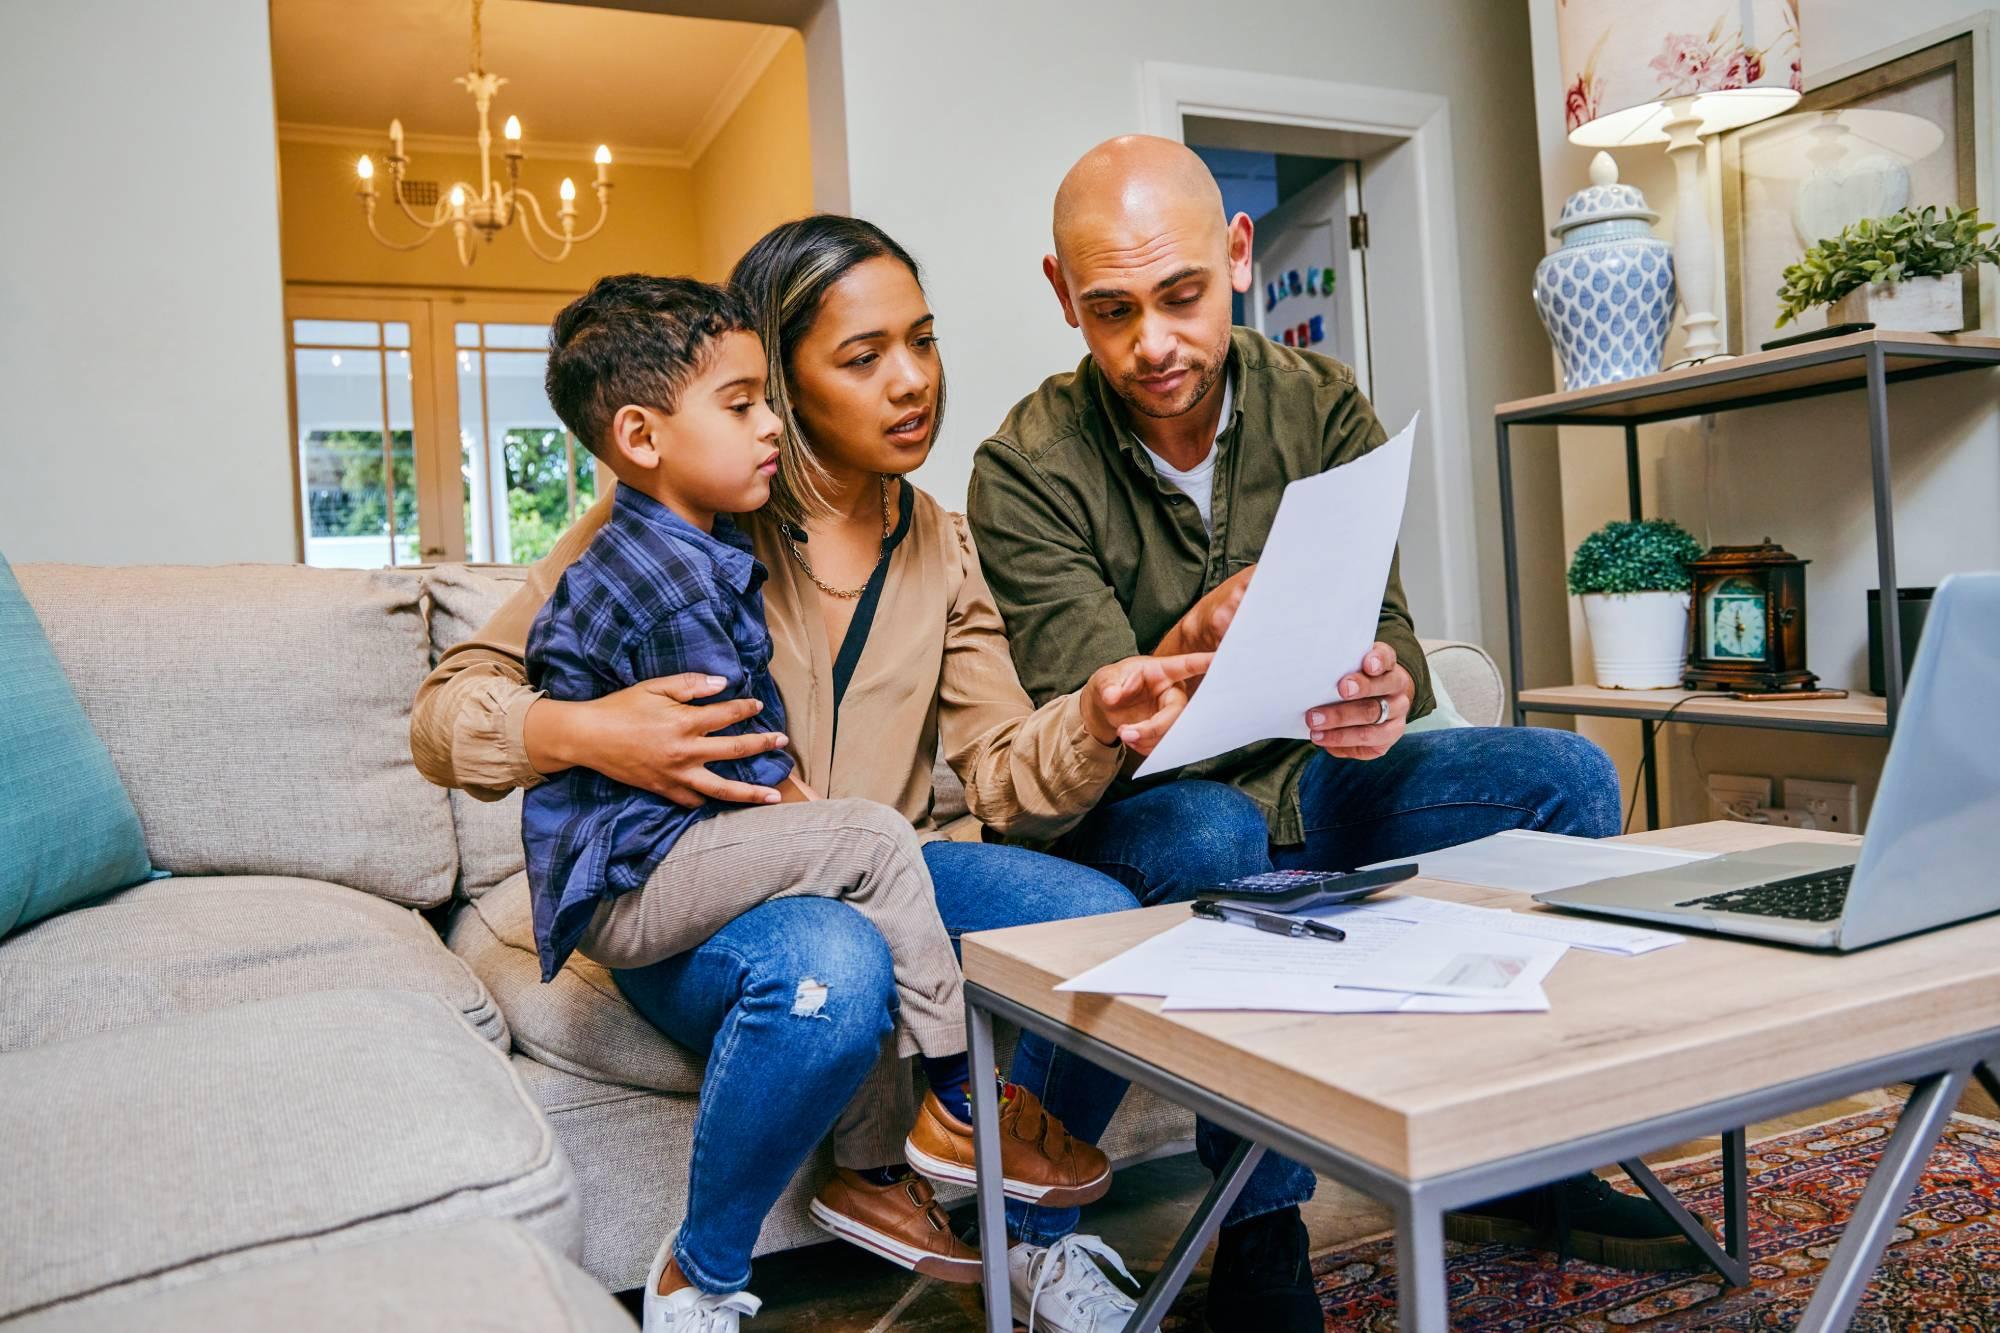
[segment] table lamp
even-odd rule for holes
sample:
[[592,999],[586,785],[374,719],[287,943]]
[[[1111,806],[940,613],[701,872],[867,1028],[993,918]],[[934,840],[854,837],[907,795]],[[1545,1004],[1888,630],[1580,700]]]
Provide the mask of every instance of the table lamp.
[[1714,244],[1709,220],[1703,137],[1783,113],[1798,101],[1803,87],[1797,0],[1565,0],[1558,7],[1558,29],[1569,141],[1580,146],[1610,148],[1665,142],[1676,173],[1675,263],[1684,315],[1685,356],[1696,361],[1721,352],[1714,302]]

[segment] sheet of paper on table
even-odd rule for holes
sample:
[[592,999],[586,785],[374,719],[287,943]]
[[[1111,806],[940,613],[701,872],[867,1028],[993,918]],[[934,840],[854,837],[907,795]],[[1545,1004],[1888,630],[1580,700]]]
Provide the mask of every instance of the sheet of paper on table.
[[1374,640],[1404,506],[1417,418],[1395,437],[1356,460],[1287,485],[1249,587],[1200,689],[1134,776],[1144,777],[1218,755],[1260,740],[1309,737],[1304,714],[1314,706],[1332,701],[1338,678],[1356,670]]
[[[1707,859],[1714,854],[1524,830],[1511,830],[1416,857],[1422,876],[1468,884],[1535,893]],[[1401,857],[1378,865],[1405,862],[1413,858]]]
[[1225,922],[1191,919],[1055,987],[1058,991],[1154,996],[1182,993],[1226,995],[1255,980],[1281,974],[1305,993],[1329,992],[1347,972],[1418,927],[1394,918],[1358,919],[1345,942],[1289,938]]
[[1401,920],[1450,924],[1559,942],[1588,950],[1632,957],[1685,942],[1685,937],[1667,932],[1543,912],[1521,912],[1475,906],[1413,895],[1372,900],[1346,910],[1351,914],[1378,915]]
[[1538,986],[1496,997],[1457,997],[1337,988],[1308,994],[1295,988],[1273,994],[1261,988],[1256,993],[1227,997],[1169,995],[1163,999],[1162,1011],[1265,1011],[1325,1014],[1403,1013],[1449,1014],[1547,1012],[1551,1008],[1546,993]]
[[1562,942],[1429,922],[1405,932],[1349,970],[1339,983],[1342,987],[1447,996],[1500,998],[1518,990],[1536,989],[1568,949]]

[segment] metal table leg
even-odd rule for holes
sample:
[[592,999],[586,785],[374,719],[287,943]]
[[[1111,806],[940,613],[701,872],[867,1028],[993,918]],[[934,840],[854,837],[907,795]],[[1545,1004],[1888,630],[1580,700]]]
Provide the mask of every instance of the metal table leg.
[[1748,1214],[1747,1131],[1743,1128],[1723,1131],[1722,1140],[1722,1157],[1724,1180],[1725,1246],[1730,1257],[1745,1268],[1746,1275],[1751,1256]]
[[1200,1257],[1221,1226],[1222,1220],[1266,1152],[1264,1147],[1240,1138],[1229,1160],[1208,1191],[1170,1253],[1167,1262],[1146,1291],[1126,1325],[1126,1333],[1148,1333],[1159,1326],[1194,1269]]
[[998,1121],[999,1115],[998,1092],[993,1074],[995,1057],[991,1015],[967,997],[966,1014],[975,1147],[977,1213],[988,1333],[1012,1333],[1011,1297],[1006,1258],[1008,1246],[1004,1214],[1003,1176]]
[[1895,1130],[1828,1265],[1820,1277],[1813,1296],[1798,1327],[1799,1333],[1838,1333],[1847,1328],[1856,1307],[1879,1264],[1891,1234],[1966,1083],[1969,1071],[1962,1068],[1919,1081],[1900,1117]]
[[[1743,1286],[1749,1281],[1747,1263],[1740,1261],[1732,1251],[1719,1244],[1702,1223],[1639,1158],[1620,1162],[1621,1168],[1642,1190],[1688,1237],[1731,1286]],[[1733,1232],[1727,1239],[1734,1240]]]
[[1398,1328],[1409,1333],[1444,1333],[1448,1326],[1449,1301],[1442,1211],[1413,1192],[1396,1201],[1396,1253],[1398,1292]]
[[2000,1068],[1996,1068],[1996,1062],[2000,1057],[1983,1062],[1976,1067],[1975,1074],[1988,1096],[1997,1103],[2000,1103]]

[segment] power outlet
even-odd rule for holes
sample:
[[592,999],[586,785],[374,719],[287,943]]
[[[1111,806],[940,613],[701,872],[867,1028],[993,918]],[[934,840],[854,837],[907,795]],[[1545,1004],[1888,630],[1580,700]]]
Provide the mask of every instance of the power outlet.
[[1770,778],[1723,774],[1712,774],[1706,779],[1711,818],[1721,820],[1730,819],[1753,822],[1764,822],[1759,818],[1752,818],[1771,806],[1772,786]]
[[1783,810],[1796,821],[1795,826],[1842,833],[1859,833],[1857,788],[1856,784],[1787,778],[1783,782]]

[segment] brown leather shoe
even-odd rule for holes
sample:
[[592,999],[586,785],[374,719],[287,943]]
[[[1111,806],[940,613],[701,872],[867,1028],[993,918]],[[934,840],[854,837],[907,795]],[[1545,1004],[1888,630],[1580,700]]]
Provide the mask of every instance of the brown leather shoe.
[[[1082,1205],[1102,1197],[1109,1187],[1111,1171],[1107,1157],[1092,1144],[1073,1138],[1030,1092],[1010,1083],[1002,1100],[999,1119],[1004,1193],[1012,1199],[1054,1207]],[[972,1186],[976,1181],[973,1128],[944,1109],[934,1093],[927,1093],[915,1127],[904,1144],[910,1166],[932,1179]]]
[[929,1182],[916,1174],[880,1187],[847,1168],[839,1168],[810,1205],[811,1216],[821,1228],[918,1274],[948,1283],[971,1284],[981,1280],[981,1254],[954,1234]]

